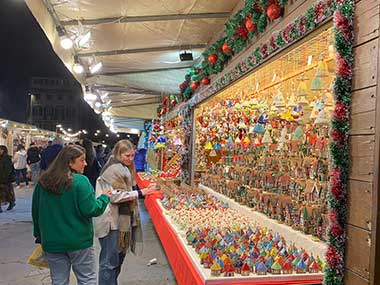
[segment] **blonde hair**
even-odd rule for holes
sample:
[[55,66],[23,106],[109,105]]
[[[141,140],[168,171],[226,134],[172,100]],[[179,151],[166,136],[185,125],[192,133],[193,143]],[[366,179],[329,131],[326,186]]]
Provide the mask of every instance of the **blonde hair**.
[[[118,141],[115,145],[112,151],[112,156],[117,160],[121,162],[122,161],[121,156],[124,153],[131,152],[129,151],[135,150],[135,148],[132,142],[126,139],[125,139]],[[136,173],[134,161],[133,161],[131,165],[127,166],[131,174],[133,182],[135,181],[135,175]]]

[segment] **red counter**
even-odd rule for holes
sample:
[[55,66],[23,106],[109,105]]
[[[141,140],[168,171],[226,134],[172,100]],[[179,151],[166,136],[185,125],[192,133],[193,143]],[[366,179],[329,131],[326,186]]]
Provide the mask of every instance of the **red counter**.
[[162,198],[162,195],[158,190],[157,193],[153,193],[145,197],[145,204],[162,244],[174,274],[179,285],[206,285],[210,284],[219,285],[225,284],[234,285],[284,285],[321,284],[321,280],[305,280],[300,276],[294,275],[295,280],[289,281],[274,281],[269,277],[259,281],[253,279],[249,281],[245,280],[238,283],[233,278],[224,280],[222,284],[220,280],[204,280],[188,254],[187,253],[177,235],[169,224],[165,218],[161,208],[157,199]]

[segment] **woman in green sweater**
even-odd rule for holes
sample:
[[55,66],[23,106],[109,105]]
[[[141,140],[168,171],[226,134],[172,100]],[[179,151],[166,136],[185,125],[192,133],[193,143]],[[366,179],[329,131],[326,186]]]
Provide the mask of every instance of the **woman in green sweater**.
[[85,150],[79,146],[69,146],[62,149],[49,168],[41,176],[33,194],[32,211],[34,230],[34,235],[41,244],[49,264],[51,277],[53,285],[62,285],[69,284],[71,266],[79,285],[96,285],[95,259],[93,245],[93,229],[92,218],[101,215],[105,210],[109,202],[110,190],[105,190],[96,200],[94,190],[89,181],[82,173],[86,165]]

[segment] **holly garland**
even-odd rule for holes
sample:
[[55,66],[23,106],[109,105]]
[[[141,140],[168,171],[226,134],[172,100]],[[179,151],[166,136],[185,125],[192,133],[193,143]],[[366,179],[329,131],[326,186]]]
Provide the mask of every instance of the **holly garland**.
[[256,68],[274,54],[285,48],[314,30],[325,21],[333,15],[334,3],[332,0],[323,0],[317,2],[308,9],[305,14],[296,18],[294,22],[290,23],[283,29],[273,33],[270,39],[266,42],[261,44],[255,49],[244,59],[235,65],[235,67],[230,71],[225,73],[222,77],[211,83],[209,87],[199,91],[194,96],[190,98],[189,103],[192,107],[205,99],[211,96],[223,88],[235,81],[242,76]]
[[329,216],[328,249],[326,255],[327,266],[325,270],[324,284],[329,285],[344,285],[344,259],[346,236],[345,224],[347,216],[347,192],[349,172],[349,123],[351,102],[352,84],[352,73],[354,60],[353,49],[354,29],[353,25],[354,11],[354,0],[336,0],[334,4],[335,5],[334,20],[334,43],[337,54],[337,62],[336,75],[334,83],[334,87],[335,107],[333,111],[330,136],[331,140],[329,147],[331,156],[332,170],[330,181],[330,186],[328,199],[329,205]]
[[[184,81],[179,85],[181,93],[185,99],[189,99],[194,92],[200,85],[201,79],[208,78],[202,84],[209,85],[209,76],[215,74],[220,73],[231,58],[242,51],[250,42],[254,38],[258,36],[265,31],[269,23],[281,17],[284,11],[284,7],[288,0],[246,0],[243,8],[232,17],[225,23],[224,36],[211,45],[203,54],[204,60],[200,65],[191,69]],[[189,82],[189,77],[192,79],[193,85]]]

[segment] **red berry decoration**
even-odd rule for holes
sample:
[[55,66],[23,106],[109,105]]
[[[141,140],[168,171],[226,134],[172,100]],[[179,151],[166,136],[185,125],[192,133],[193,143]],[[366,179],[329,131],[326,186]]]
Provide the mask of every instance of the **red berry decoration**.
[[199,83],[197,82],[193,82],[190,86],[190,87],[193,91],[197,89],[199,85]]
[[246,39],[248,36],[248,30],[245,28],[247,27],[239,26],[236,31],[236,32],[241,38]]
[[200,73],[202,70],[202,68],[197,68],[196,71],[196,73]]
[[225,42],[222,46],[222,51],[227,54],[231,53],[232,51],[227,42]]
[[273,3],[269,5],[267,9],[267,14],[268,16],[272,21],[280,17],[281,15],[281,8],[277,3]]
[[252,19],[248,17],[247,19],[246,17],[245,24],[246,29],[250,32],[252,32],[256,31],[257,26],[256,25],[256,24],[252,22]]
[[215,54],[211,54],[210,56],[209,54],[208,61],[212,64],[213,64],[218,60],[218,56]]
[[204,77],[203,79],[202,77],[201,83],[204,85],[209,85],[210,83],[210,79],[208,77]]

